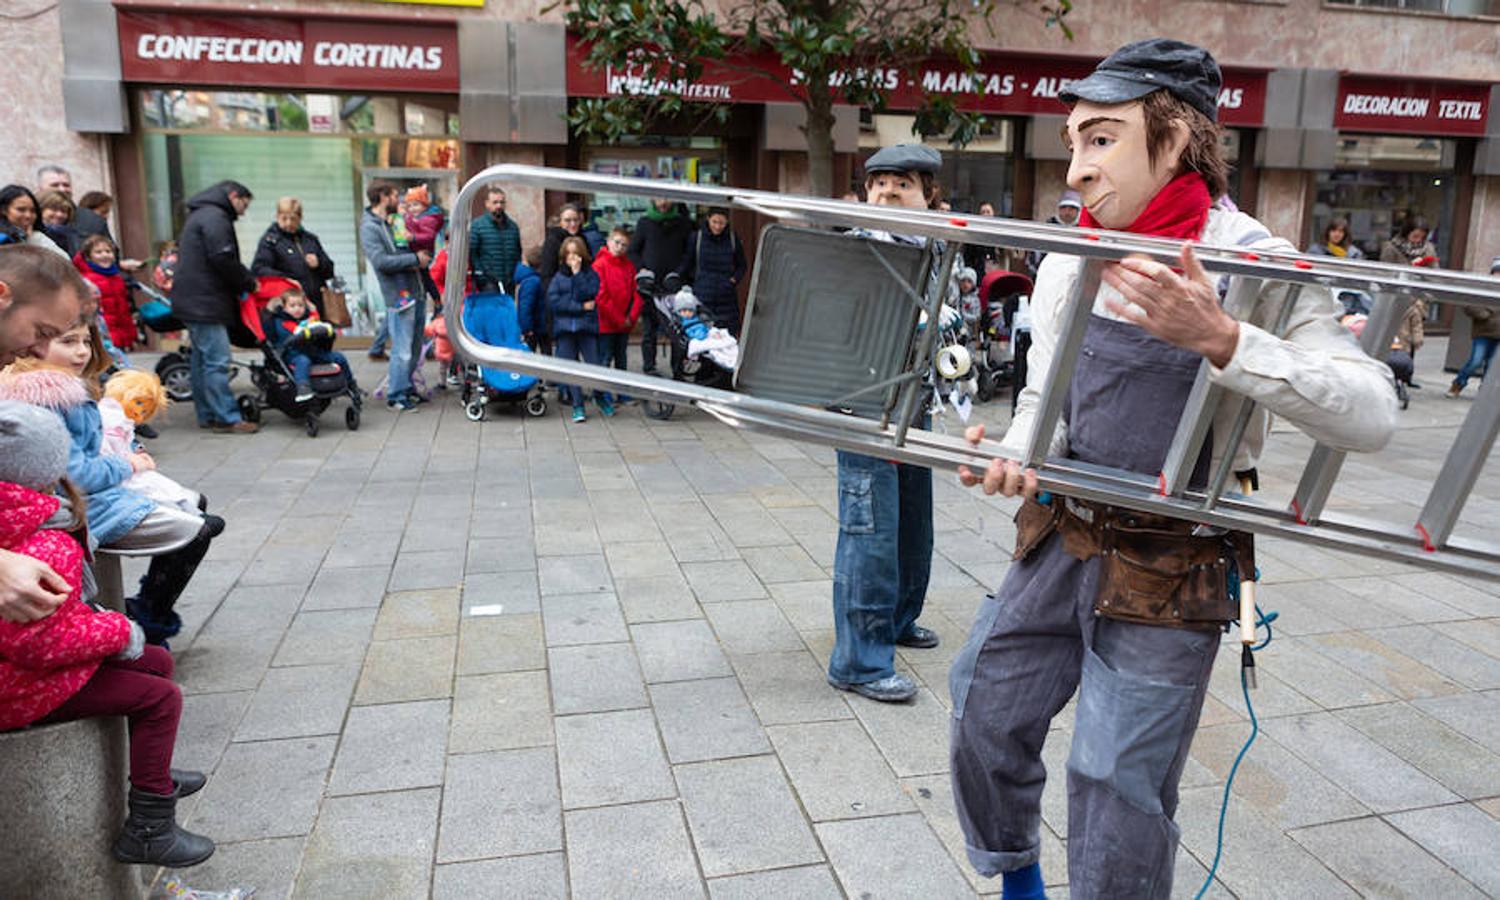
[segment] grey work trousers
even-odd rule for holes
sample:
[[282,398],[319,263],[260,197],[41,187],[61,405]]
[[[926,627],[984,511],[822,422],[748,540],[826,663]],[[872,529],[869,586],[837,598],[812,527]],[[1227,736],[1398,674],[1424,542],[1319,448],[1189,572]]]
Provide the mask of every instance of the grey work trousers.
[[1013,565],[998,593],[987,598],[949,676],[952,697],[951,758],[958,817],[965,834],[969,859],[981,875],[993,876],[1040,860],[1040,805],[1046,773],[1041,754],[1050,721],[1079,689],[1068,771],[1068,823],[1069,891],[1074,898],[1114,897],[1169,898],[1179,831],[1172,819],[1178,800],[1177,788],[1201,710],[1220,637],[1218,633],[1137,624],[1094,616],[1099,559],[1082,562],[1064,553],[1060,536],[1052,535],[1029,558]]

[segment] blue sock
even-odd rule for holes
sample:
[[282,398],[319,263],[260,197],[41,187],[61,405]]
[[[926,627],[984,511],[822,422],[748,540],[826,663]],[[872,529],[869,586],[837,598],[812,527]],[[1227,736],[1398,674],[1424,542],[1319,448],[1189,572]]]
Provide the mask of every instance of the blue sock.
[[1039,863],[1033,863],[1028,866],[1017,870],[1002,873],[1003,884],[1002,893],[1002,900],[1045,900],[1044,886]]

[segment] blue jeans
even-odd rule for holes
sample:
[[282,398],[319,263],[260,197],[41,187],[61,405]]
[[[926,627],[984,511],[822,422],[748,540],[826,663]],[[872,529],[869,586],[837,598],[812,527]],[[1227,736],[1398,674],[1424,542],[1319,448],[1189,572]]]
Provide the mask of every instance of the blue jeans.
[[1487,377],[1489,365],[1500,346],[1500,339],[1480,337],[1476,337],[1472,339],[1470,356],[1455,377],[1454,384],[1460,388],[1465,387],[1469,379],[1477,374],[1482,378]]
[[292,369],[294,383],[298,385],[309,384],[311,377],[311,366],[316,363],[336,363],[347,378],[352,382],[352,372],[347,359],[342,353],[330,350],[289,350],[285,354],[285,360]]
[[390,339],[387,396],[388,400],[400,400],[410,393],[412,385],[412,374],[422,362],[421,345],[423,327],[425,323],[425,299],[419,299],[406,311],[398,313],[393,309],[388,309],[386,318]]
[[[627,353],[629,344],[629,332],[599,334],[597,341],[599,364],[607,367],[612,366],[616,369],[623,371],[628,369]],[[629,397],[622,394],[613,395],[616,401],[628,401]]]
[[368,349],[368,353],[373,354],[384,352],[389,342],[390,335],[388,325],[388,318],[383,316],[379,324],[371,344]]
[[231,360],[231,349],[226,326],[219,323],[188,322],[187,327],[191,340],[190,376],[196,414],[199,425],[218,424],[236,424],[242,420],[229,383]]
[[[579,360],[592,365],[598,365],[598,335],[590,332],[558,333],[554,338],[554,357],[568,360]],[[585,399],[582,389],[576,386],[564,385],[559,387],[560,402],[569,403],[575,406],[583,406]],[[607,395],[597,391],[594,394],[596,401]]]
[[930,574],[933,548],[933,506],[931,470],[847,452],[838,451],[839,532],[836,550],[833,598],[836,641],[829,663],[829,678],[842,683],[867,683],[894,675],[895,640],[909,632],[922,611]]

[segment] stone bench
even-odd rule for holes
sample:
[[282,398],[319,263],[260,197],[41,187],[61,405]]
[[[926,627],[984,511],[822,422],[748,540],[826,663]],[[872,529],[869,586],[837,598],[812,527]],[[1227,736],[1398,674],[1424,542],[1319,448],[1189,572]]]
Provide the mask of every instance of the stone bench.
[[[137,868],[116,862],[109,849],[126,813],[128,754],[125,718],[108,716],[0,733],[0,896],[36,898],[119,898],[137,900],[144,895]],[[100,555],[95,566],[102,604],[118,609],[124,605],[118,557]]]

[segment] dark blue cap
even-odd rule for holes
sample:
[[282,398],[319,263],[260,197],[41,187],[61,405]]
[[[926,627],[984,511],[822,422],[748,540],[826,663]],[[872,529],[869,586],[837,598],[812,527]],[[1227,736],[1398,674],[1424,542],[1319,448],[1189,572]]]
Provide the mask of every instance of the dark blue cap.
[[1071,104],[1081,99],[1100,104],[1111,105],[1135,101],[1157,89],[1164,89],[1213,121],[1217,121],[1217,102],[1223,76],[1213,56],[1200,47],[1168,38],[1152,38],[1125,45],[1106,58],[1088,77],[1072,83],[1058,94],[1064,103]]

